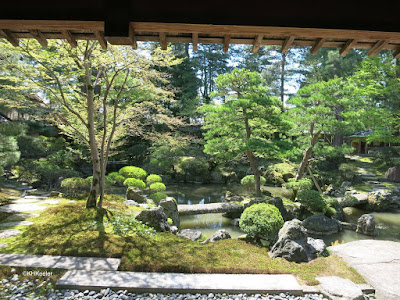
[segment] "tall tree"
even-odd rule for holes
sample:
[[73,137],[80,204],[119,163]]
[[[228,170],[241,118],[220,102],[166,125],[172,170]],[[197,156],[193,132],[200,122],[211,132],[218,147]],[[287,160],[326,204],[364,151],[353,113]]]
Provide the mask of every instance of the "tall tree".
[[6,50],[19,54],[22,60],[17,64],[4,58],[8,69],[12,69],[19,74],[9,79],[14,83],[2,88],[17,90],[30,99],[30,104],[19,101],[14,105],[26,106],[33,105],[44,107],[50,111],[46,116],[47,120],[53,122],[65,134],[74,140],[87,146],[90,151],[93,170],[93,179],[86,207],[102,207],[104,196],[106,166],[115,141],[126,134],[139,135],[143,134],[145,125],[148,129],[155,122],[171,125],[162,103],[171,100],[171,94],[155,86],[154,82],[163,81],[164,77],[151,66],[155,65],[166,66],[178,63],[169,52],[157,51],[149,58],[137,51],[123,47],[109,46],[107,50],[102,50],[97,41],[78,42],[78,47],[73,48],[65,41],[50,41],[48,48],[44,49],[34,40],[28,40],[19,47],[10,47]]
[[255,72],[250,72],[243,69],[235,69],[229,74],[219,75],[216,80],[217,95],[221,96],[225,96],[225,102],[221,104],[207,105],[203,108],[205,115],[204,127],[205,131],[204,135],[206,142],[204,151],[212,155],[218,159],[227,160],[236,160],[245,155],[247,158],[255,179],[255,186],[256,196],[261,196],[260,183],[260,173],[258,169],[257,157],[264,157],[270,155],[279,151],[277,140],[277,135],[282,125],[280,117],[281,113],[279,106],[279,100],[273,97],[266,95],[266,89],[261,84],[262,80],[259,74]]

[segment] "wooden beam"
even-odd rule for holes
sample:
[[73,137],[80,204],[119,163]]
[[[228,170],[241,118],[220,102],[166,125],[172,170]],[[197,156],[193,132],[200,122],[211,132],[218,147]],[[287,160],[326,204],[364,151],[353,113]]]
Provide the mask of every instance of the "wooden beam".
[[282,54],[286,54],[290,47],[293,43],[295,39],[295,37],[291,36],[289,37],[287,37],[285,41],[283,43],[281,51]]
[[47,40],[40,30],[29,30],[30,34],[38,41],[43,48],[47,48],[48,47],[48,43]]
[[13,46],[18,47],[19,45],[19,41],[10,30],[5,29],[1,30],[0,28],[0,34],[2,34]]
[[166,33],[161,32],[160,34],[159,32],[159,37],[162,51],[163,50],[167,50],[167,42]]
[[198,49],[198,33],[192,33],[192,45],[193,51],[197,51]]
[[263,35],[259,35],[255,38],[252,50],[252,53],[256,53],[258,52],[264,37]]
[[358,40],[354,39],[351,39],[346,42],[346,43],[341,49],[339,53],[343,57],[353,48],[357,45]]
[[368,56],[371,57],[372,57],[379,53],[379,51],[380,51],[389,44],[389,40],[379,40],[368,52]]
[[310,52],[312,55],[316,54],[326,41],[326,38],[319,38],[315,43],[311,49]]
[[136,50],[137,48],[137,42],[134,28],[132,24],[130,24],[129,29],[129,38],[132,45],[132,48]]
[[395,51],[393,55],[394,60],[395,59],[400,58],[400,48],[396,50]]
[[68,30],[64,30],[63,29],[62,34],[64,37],[68,42],[71,46],[72,48],[76,48],[78,46],[77,42],[74,37],[73,37],[71,32]]
[[103,50],[107,49],[107,41],[106,41],[104,36],[104,32],[100,31],[95,31],[94,33],[96,38],[100,44]]
[[224,36],[223,49],[224,52],[228,52],[229,48],[229,46],[231,39],[231,35],[228,35],[228,34]]

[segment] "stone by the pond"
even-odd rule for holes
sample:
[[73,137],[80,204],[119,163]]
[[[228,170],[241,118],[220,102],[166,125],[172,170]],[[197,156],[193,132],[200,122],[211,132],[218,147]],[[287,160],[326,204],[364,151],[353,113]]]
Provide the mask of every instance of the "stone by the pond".
[[309,233],[313,234],[322,235],[328,235],[336,233],[342,230],[342,228],[341,224],[338,220],[329,218],[324,215],[319,213],[309,217],[308,218],[304,220],[303,225]]
[[8,238],[20,235],[21,233],[21,231],[17,229],[8,229],[4,230],[0,230],[0,238]]
[[232,225],[238,227],[240,222],[240,219],[238,218],[234,218],[236,219],[232,219],[230,223]]
[[27,221],[18,221],[16,222],[10,222],[4,223],[0,223],[0,226],[4,227],[13,226],[29,226],[34,224],[33,222]]
[[327,276],[325,277],[318,277],[316,278],[320,283],[319,287],[322,293],[326,294],[330,299],[335,300],[345,299],[348,300],[364,300],[362,289],[358,286],[348,279],[341,278],[336,276]]
[[160,207],[155,207],[147,209],[146,209],[140,212],[136,217],[137,220],[141,221],[154,228],[158,231],[164,232],[165,231],[170,231],[170,225],[167,220],[167,217],[163,211],[164,210]]
[[177,202],[174,198],[170,197],[167,197],[167,198],[160,201],[159,206],[160,206],[164,209],[163,210],[167,217],[171,219],[173,223],[173,225],[177,227],[178,229],[180,226],[180,219],[178,209]]
[[1,206],[0,207],[0,212],[5,212],[12,213],[16,212],[33,211],[37,211],[44,210],[48,207],[40,205],[33,203],[31,204],[12,204]]
[[359,233],[366,235],[372,236],[376,236],[377,234],[376,228],[375,227],[375,223],[374,216],[371,214],[364,214],[358,219],[356,232]]
[[215,242],[220,240],[229,239],[231,238],[231,235],[225,229],[221,229],[214,233],[213,235],[210,239],[209,241],[211,242]]
[[189,240],[195,241],[199,240],[201,238],[202,234],[202,232],[198,230],[188,229],[184,229],[177,233],[177,236],[184,238],[191,239]]
[[124,204],[134,206],[139,207],[139,205],[136,201],[132,200],[128,200],[124,201]]
[[280,230],[278,236],[278,240],[271,249],[270,254],[271,257],[282,257],[289,261],[298,262],[307,262],[315,258],[326,250],[326,246],[323,240],[315,239],[308,237],[305,229],[302,225],[301,221],[296,219],[285,222],[284,226]]
[[129,187],[127,190],[126,195],[128,200],[133,200],[138,203],[140,204],[143,203],[147,203],[147,198],[138,190],[132,187]]
[[0,248],[5,248],[9,245],[7,243],[0,243]]

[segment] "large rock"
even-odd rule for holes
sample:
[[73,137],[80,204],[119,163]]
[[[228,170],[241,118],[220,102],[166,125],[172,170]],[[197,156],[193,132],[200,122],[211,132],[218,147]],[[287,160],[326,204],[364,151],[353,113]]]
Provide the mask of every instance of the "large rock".
[[177,202],[174,198],[170,197],[167,197],[167,198],[160,201],[159,206],[160,206],[164,209],[163,210],[167,217],[171,219],[173,223],[173,225],[177,227],[178,229],[180,226],[180,219],[178,209]]
[[336,233],[342,230],[342,228],[341,224],[338,220],[329,218],[322,214],[316,214],[312,216],[311,216],[304,220],[303,225],[309,233],[313,234],[322,235],[328,235]]
[[284,226],[280,230],[278,236],[278,241],[275,243],[270,252],[271,257],[282,257],[289,261],[296,262],[307,262],[324,253],[326,249],[326,246],[323,240],[315,239],[308,237],[305,229],[302,225],[301,221],[296,219],[285,222]]
[[221,229],[214,233],[213,236],[208,240],[211,242],[215,242],[220,240],[229,239],[231,238],[231,235],[225,229]]
[[158,231],[164,232],[166,231],[170,231],[170,224],[168,223],[166,214],[163,211],[162,207],[154,207],[152,208],[146,209],[140,212],[136,217],[136,219],[154,228]]
[[366,235],[372,236],[376,236],[377,234],[376,228],[375,227],[375,223],[374,216],[370,214],[364,214],[358,219],[356,232],[359,233]]
[[148,202],[146,197],[138,190],[132,187],[128,187],[126,194],[127,198],[127,200],[132,200],[140,204],[142,203],[146,204]]
[[395,182],[400,182],[400,167],[396,166],[396,167],[389,168],[387,172],[385,174],[385,178],[390,181]]
[[202,235],[201,231],[197,230],[189,229],[184,229],[177,233],[177,236],[184,238],[186,238],[192,240],[192,241],[196,241],[200,239]]
[[318,277],[316,278],[320,283],[319,287],[321,292],[333,300],[363,300],[364,298],[361,288],[354,283],[348,279],[341,278],[336,276],[327,276],[323,277]]

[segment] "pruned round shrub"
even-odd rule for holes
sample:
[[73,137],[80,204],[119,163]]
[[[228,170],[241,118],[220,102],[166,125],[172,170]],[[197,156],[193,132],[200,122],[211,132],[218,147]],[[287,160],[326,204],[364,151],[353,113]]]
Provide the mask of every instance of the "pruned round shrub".
[[154,174],[149,174],[151,175],[147,176],[146,180],[147,184],[150,184],[158,182],[162,182],[162,179],[160,175]]
[[152,183],[150,186],[150,190],[157,192],[161,191],[165,191],[166,190],[166,186],[163,183],[159,182],[155,182],[157,183]]
[[108,174],[108,178],[109,177],[113,180],[113,184],[122,185],[125,180],[125,177],[120,174],[117,172],[112,172]]
[[71,196],[75,196],[75,195],[88,189],[90,185],[87,180],[84,179],[79,177],[71,177],[73,178],[68,178],[64,179],[61,183],[61,187],[65,190],[65,193]]
[[298,192],[296,199],[303,205],[308,209],[313,212],[325,212],[325,209],[326,211],[328,205],[322,194],[314,190],[302,190]]
[[150,194],[149,198],[153,200],[156,204],[159,204],[160,201],[166,198],[167,198],[167,194],[161,192],[158,192]]
[[255,204],[245,209],[240,218],[239,225],[242,230],[249,236],[254,238],[258,241],[262,239],[268,242],[271,247],[276,240],[278,235],[279,229],[283,226],[284,222],[283,218],[278,208],[273,205],[264,203]]
[[[241,185],[243,186],[250,191],[255,191],[255,179],[254,175],[248,175],[244,177],[243,177],[241,181]],[[260,176],[260,184],[261,186],[265,184],[266,183],[266,179],[262,176]]]
[[308,190],[312,188],[313,184],[311,180],[307,178],[303,178],[296,181],[293,177],[292,179],[289,179],[285,186],[286,189],[290,189],[295,191],[304,190]]
[[125,166],[119,170],[119,174],[120,174],[126,178],[130,178],[145,179],[147,175],[147,172],[143,169],[138,167],[132,166]]
[[124,186],[133,187],[135,187],[139,189],[143,189],[147,186],[146,185],[142,180],[134,178],[127,178],[123,183]]

